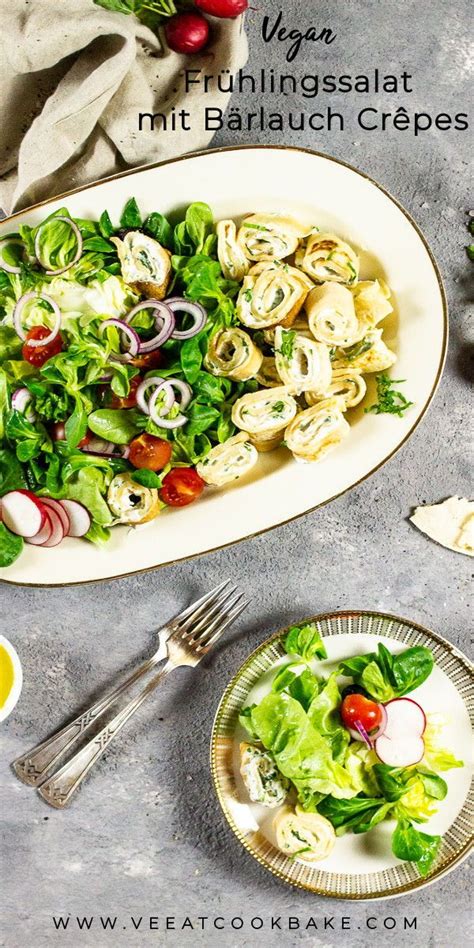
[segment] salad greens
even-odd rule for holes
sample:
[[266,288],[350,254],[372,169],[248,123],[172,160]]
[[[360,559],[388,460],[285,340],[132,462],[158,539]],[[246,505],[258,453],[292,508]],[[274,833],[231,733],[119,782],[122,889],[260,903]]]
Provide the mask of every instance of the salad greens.
[[[169,468],[197,464],[215,445],[227,441],[236,430],[231,420],[232,405],[243,393],[258,389],[257,381],[237,382],[210,374],[203,365],[210,335],[236,322],[234,301],[240,284],[224,277],[217,256],[217,241],[212,211],[200,201],[187,208],[183,219],[173,223],[157,211],[143,218],[135,198],[129,199],[116,225],[106,209],[96,221],[72,217],[66,207],[59,208],[36,226],[22,224],[2,251],[4,260],[20,272],[0,271],[0,497],[11,490],[28,489],[38,496],[75,499],[86,506],[93,519],[87,538],[100,543],[108,537],[104,528],[114,520],[106,502],[107,489],[115,475],[128,470],[137,484],[156,489],[161,480],[153,471],[137,471],[121,454],[132,438],[144,432],[169,441],[173,447]],[[103,320],[123,317],[140,301],[136,289],[123,280],[114,237],[122,238],[131,228],[157,240],[170,254],[172,269],[171,293],[202,304],[208,314],[204,329],[187,340],[169,339],[161,348],[160,377],[178,379],[192,385],[192,398],[186,410],[187,424],[173,429],[158,427],[149,416],[126,403],[133,383],[156,374],[156,368],[119,361],[121,341],[118,329],[111,324],[103,331]],[[14,327],[14,308],[19,299],[29,292],[45,294],[61,311],[61,349],[39,366],[23,357],[23,344]],[[36,296],[24,311],[22,321],[25,332],[39,326],[51,329],[55,318],[49,301]],[[152,308],[140,310],[133,319],[133,328],[145,342],[156,333]],[[82,451],[82,441],[92,436],[113,446],[109,457]],[[18,389],[27,389],[31,398],[28,412],[17,409],[11,400]],[[9,563],[22,545],[8,536]],[[77,262],[78,239],[75,227],[80,234],[83,250]],[[4,525],[2,539],[9,532]],[[47,273],[65,268],[63,273]]]
[[383,644],[379,643],[376,653],[371,653],[345,660],[340,665],[340,673],[353,678],[355,683],[361,686],[374,698],[381,701],[388,701],[395,697],[400,697],[420,686],[430,676],[434,663],[433,655],[425,646],[415,646],[406,650],[399,655],[393,656]]
[[316,623],[307,623],[291,628],[283,641],[283,647],[292,660],[278,666],[269,692],[259,703],[243,707],[238,719],[251,738],[271,754],[279,773],[291,783],[291,795],[303,811],[317,813],[329,820],[338,836],[349,831],[357,834],[367,832],[387,818],[397,821],[392,840],[392,850],[398,858],[414,862],[422,876],[428,873],[438,852],[441,838],[421,832],[416,825],[428,821],[447,794],[447,782],[434,770],[464,766],[440,745],[441,722],[434,715],[432,723],[429,717],[425,735],[425,755],[419,763],[403,767],[390,766],[379,759],[372,743],[368,746],[355,740],[340,715],[345,686],[342,678],[353,681],[347,692],[369,694],[379,701],[388,701],[411,692],[425,681],[433,669],[434,661],[431,652],[423,646],[414,646],[394,655],[380,642],[375,652],[346,659],[327,678],[319,673],[315,661],[326,658],[327,654]]

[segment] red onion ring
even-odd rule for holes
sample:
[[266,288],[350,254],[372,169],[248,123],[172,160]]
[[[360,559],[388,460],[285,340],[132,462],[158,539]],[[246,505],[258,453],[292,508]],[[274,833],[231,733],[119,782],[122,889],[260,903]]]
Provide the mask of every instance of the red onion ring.
[[113,443],[100,438],[91,438],[85,446],[81,450],[85,453],[91,454],[96,456],[107,457],[113,454],[116,445]]
[[[83,243],[81,234],[79,228],[71,218],[63,216],[56,216],[41,223],[38,227],[35,237],[34,246],[36,258],[38,262],[45,270],[47,275],[59,275],[70,269],[80,258],[82,254]],[[57,269],[46,269],[46,266],[41,259],[40,250],[40,233],[42,228],[53,221],[60,221],[66,223],[72,228],[77,240],[77,247],[75,255],[72,261],[65,266]]]
[[61,324],[61,314],[58,306],[54,300],[44,293],[30,292],[20,297],[15,306],[13,313],[13,321],[15,330],[17,334],[22,340],[26,340],[26,333],[23,328],[21,321],[23,309],[26,303],[33,299],[44,299],[51,307],[55,317],[55,323],[53,328],[48,336],[41,339],[32,339],[28,340],[28,345],[32,347],[43,346],[47,345],[55,339],[59,331]]
[[377,730],[370,734],[371,741],[373,741],[384,733],[387,725],[388,719],[387,713],[384,704],[379,704],[382,716],[382,721]]
[[172,335],[172,339],[184,340],[192,337],[202,330],[207,321],[207,312],[201,304],[187,300],[181,297],[173,297],[166,300],[166,305],[170,308],[173,313],[182,312],[186,313],[193,317],[194,321],[194,325],[191,329],[182,331],[177,330],[173,330]]
[[15,244],[23,246],[22,238],[7,237],[0,239],[0,268],[10,273],[17,274],[21,274],[21,267],[8,264],[3,260],[2,249],[2,244]]
[[[158,376],[151,376],[151,377],[144,379],[137,388],[136,393],[136,400],[138,407],[142,410],[144,414],[149,414],[149,410],[148,403],[145,397],[146,391],[152,386],[162,386],[162,384],[165,380]],[[165,404],[168,412],[173,405],[175,400],[172,388],[167,386],[167,388],[162,387],[166,394],[166,400]]]
[[140,345],[140,338],[137,332],[124,321],[117,318],[110,318],[103,321],[99,328],[99,332],[103,332],[108,326],[113,326],[129,338],[129,350],[125,353],[112,353],[111,358],[121,362],[127,362],[138,354]]
[[[148,409],[150,417],[156,426],[168,429],[172,429],[183,426],[188,420],[186,416],[179,414],[173,419],[165,419],[156,408],[156,401],[161,392],[169,385],[169,381],[164,381],[161,385],[157,386],[150,399],[148,405]],[[166,409],[166,406],[162,406]]]
[[153,338],[144,342],[140,341],[139,353],[151,352],[160,346],[170,338],[175,326],[175,318],[173,313],[166,303],[153,299],[148,299],[138,304],[129,312],[125,318],[127,322],[132,319],[135,314],[143,309],[152,308],[155,312],[155,326],[159,331]]
[[14,392],[12,396],[12,408],[17,411],[23,413],[28,421],[33,422],[36,418],[36,414],[31,404],[32,400],[32,394],[26,387],[22,387]]
[[369,749],[372,749],[372,742],[366,730],[359,720],[353,723],[356,731],[357,731],[359,736],[359,741],[362,737],[362,741],[366,744]]
[[191,400],[193,395],[193,391],[190,385],[186,382],[182,380],[172,377],[174,378],[168,378],[167,380],[172,387],[178,389],[181,394],[181,399],[179,405],[180,409],[185,409]]

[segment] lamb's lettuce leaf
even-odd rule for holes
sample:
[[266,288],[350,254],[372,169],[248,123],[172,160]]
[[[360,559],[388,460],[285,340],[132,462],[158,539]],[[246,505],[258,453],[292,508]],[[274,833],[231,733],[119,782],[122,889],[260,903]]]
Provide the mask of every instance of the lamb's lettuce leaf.
[[421,876],[426,876],[430,870],[437,855],[441,840],[439,835],[432,836],[424,833],[415,828],[408,819],[400,819],[392,836],[392,850],[395,856],[402,860],[415,862]]

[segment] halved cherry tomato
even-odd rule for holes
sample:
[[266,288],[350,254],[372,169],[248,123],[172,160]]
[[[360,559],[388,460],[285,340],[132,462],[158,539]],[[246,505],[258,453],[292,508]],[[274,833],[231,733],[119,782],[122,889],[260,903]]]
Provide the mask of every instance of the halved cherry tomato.
[[160,498],[166,504],[176,507],[186,506],[198,498],[204,489],[205,483],[202,478],[198,475],[195,469],[190,467],[185,467],[181,468],[174,468],[164,477],[162,487],[160,491]]
[[132,440],[130,447],[128,458],[132,465],[140,470],[142,468],[154,471],[160,471],[169,463],[172,451],[172,447],[171,443],[165,440],[149,434],[144,433]]
[[359,693],[347,695],[344,699],[341,706],[341,717],[343,722],[346,727],[354,729],[357,722],[361,724],[368,733],[380,726],[382,719],[382,709],[376,702]]
[[110,405],[110,407],[115,409],[120,408],[132,408],[136,406],[136,391],[142,380],[141,375],[136,375],[130,381],[130,387],[128,395],[121,397],[113,393]]
[[50,330],[45,326],[33,326],[27,333],[26,340],[22,348],[23,359],[30,363],[31,365],[39,367],[41,366],[52,357],[62,351],[63,347],[63,341],[59,332],[52,341],[43,346],[32,346],[28,345],[28,341],[32,339],[36,340],[45,338],[50,335]]
[[157,349],[148,353],[144,353],[135,357],[130,360],[129,364],[139,368],[142,368],[147,370],[159,367],[163,362],[163,356],[161,350]]
[[78,449],[82,450],[83,449],[89,444],[91,440],[94,436],[91,431],[87,431],[86,434],[77,445]]

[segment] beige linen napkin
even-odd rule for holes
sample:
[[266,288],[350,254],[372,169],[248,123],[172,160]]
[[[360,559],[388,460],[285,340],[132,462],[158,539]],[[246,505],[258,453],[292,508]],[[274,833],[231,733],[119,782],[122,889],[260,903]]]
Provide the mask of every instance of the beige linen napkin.
[[[0,206],[9,212],[121,170],[207,147],[213,133],[204,131],[203,113],[206,106],[225,108],[230,96],[215,91],[204,94],[201,86],[195,86],[185,95],[183,89],[183,66],[216,75],[227,68],[234,74],[246,63],[248,51],[242,19],[212,21],[212,42],[202,54],[185,57],[169,51],[163,41],[134,17],[108,11],[88,0],[2,0],[2,34],[0,40],[0,90],[2,105],[2,134],[0,144]],[[138,131],[138,112],[170,113],[173,107],[190,111],[191,131],[162,131],[158,123],[155,131]]]

